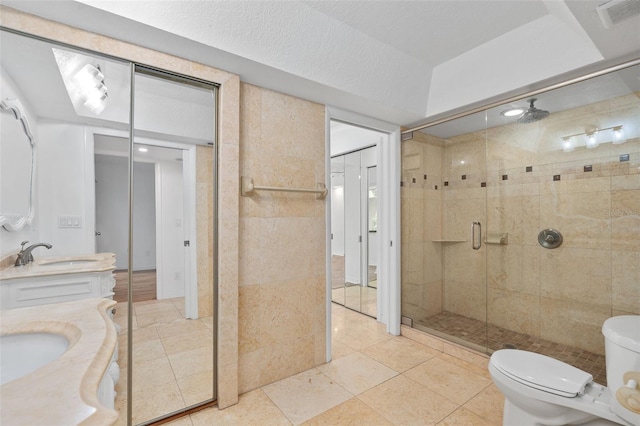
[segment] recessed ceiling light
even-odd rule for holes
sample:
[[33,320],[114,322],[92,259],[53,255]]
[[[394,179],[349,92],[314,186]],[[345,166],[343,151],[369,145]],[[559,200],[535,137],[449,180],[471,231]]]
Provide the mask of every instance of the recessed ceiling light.
[[512,108],[501,112],[500,114],[506,117],[511,117],[518,116],[524,113],[526,109],[521,107],[516,107],[518,108]]
[[140,152],[148,152],[148,149],[145,147],[139,147],[138,150]]

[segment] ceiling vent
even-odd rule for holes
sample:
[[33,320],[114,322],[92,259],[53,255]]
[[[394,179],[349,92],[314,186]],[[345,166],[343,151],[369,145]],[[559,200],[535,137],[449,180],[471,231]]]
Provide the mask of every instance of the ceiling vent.
[[614,25],[626,19],[640,15],[640,0],[612,0],[597,7],[596,10],[605,28],[609,29]]

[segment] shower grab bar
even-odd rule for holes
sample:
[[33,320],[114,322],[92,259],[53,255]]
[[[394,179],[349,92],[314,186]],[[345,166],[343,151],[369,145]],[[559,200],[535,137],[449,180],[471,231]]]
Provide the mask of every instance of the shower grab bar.
[[[482,242],[482,232],[481,223],[478,221],[474,221],[472,224],[471,230],[472,236],[471,234],[472,247],[474,250],[478,250],[481,248]],[[479,230],[478,241],[477,239],[478,243],[476,246],[475,237],[475,230],[477,224]]]
[[259,186],[254,185],[252,177],[241,176],[241,196],[251,196],[255,194],[255,191],[270,191],[285,192],[308,193],[312,193],[317,194],[317,199],[324,199],[328,192],[328,191],[324,183],[318,183],[318,189],[290,188]]

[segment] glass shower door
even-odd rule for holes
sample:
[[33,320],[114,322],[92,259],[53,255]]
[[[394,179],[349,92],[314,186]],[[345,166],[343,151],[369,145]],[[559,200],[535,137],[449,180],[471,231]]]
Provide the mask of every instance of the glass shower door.
[[404,321],[419,329],[474,348],[483,352],[486,350],[486,320],[487,316],[486,277],[486,247],[484,240],[486,225],[486,194],[487,190],[485,112],[466,117],[478,130],[470,134],[463,134],[448,123],[437,125],[414,134],[414,139],[402,143],[402,214],[401,218],[402,236],[402,314]]
[[[640,314],[637,261],[640,224],[637,215],[640,197],[637,163],[640,153],[638,65],[536,95],[537,100],[523,99],[414,132],[414,138],[402,143],[402,313],[405,323],[487,353],[504,348],[514,348],[546,354],[592,374],[597,383],[606,383],[602,323],[613,315]],[[539,111],[534,116],[502,114],[509,109],[534,103]],[[560,245],[549,244],[548,235],[563,235]]]

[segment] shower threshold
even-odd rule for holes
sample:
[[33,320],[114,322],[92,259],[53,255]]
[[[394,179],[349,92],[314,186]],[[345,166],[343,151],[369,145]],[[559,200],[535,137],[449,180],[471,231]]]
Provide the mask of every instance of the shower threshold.
[[490,354],[499,349],[520,349],[543,354],[559,360],[592,374],[595,382],[606,386],[605,356],[567,345],[552,342],[530,335],[516,332],[460,315],[448,312],[441,313],[424,319],[414,321],[414,328],[478,351]]

